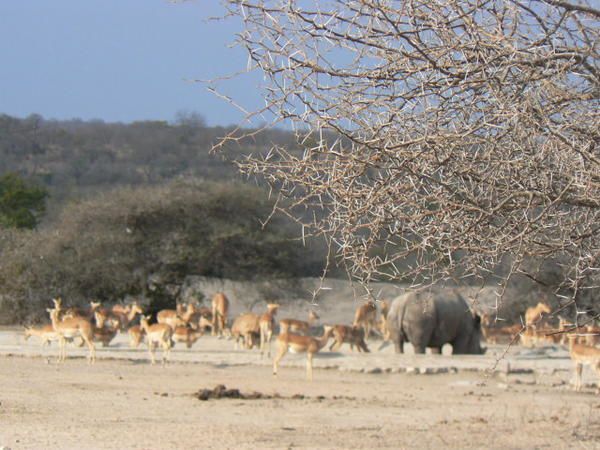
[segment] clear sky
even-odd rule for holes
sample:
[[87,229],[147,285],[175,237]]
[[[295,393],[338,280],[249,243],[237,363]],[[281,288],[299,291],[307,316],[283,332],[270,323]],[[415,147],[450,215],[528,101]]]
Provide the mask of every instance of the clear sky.
[[[239,111],[207,91],[203,84],[186,81],[193,79],[208,79],[229,74],[246,68],[246,56],[243,50],[228,48],[240,26],[234,22],[207,22],[206,19],[224,13],[219,0],[202,0],[182,2],[170,2],[163,0],[0,0],[0,113],[21,117],[37,112],[47,118],[65,119],[76,118],[126,122],[145,119],[172,120],[179,109],[200,112],[210,125],[226,125],[240,122],[242,116]],[[252,110],[262,104],[257,88],[260,80],[258,73],[228,82],[225,92]]]

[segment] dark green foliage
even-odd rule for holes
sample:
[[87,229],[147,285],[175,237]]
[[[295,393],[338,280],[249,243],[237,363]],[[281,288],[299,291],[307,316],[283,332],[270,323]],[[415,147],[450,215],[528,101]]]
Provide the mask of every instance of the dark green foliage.
[[185,276],[192,274],[236,279],[281,278],[319,275],[323,269],[324,253],[314,248],[306,249],[297,239],[298,231],[286,218],[275,216],[264,229],[261,224],[270,214],[273,204],[262,189],[240,184],[177,181],[163,186],[119,189],[92,199],[69,204],[52,226],[32,233],[5,235],[0,245],[5,257],[0,266],[0,285],[4,294],[0,301],[0,322],[13,322],[26,316],[43,314],[45,305],[52,296],[60,295],[70,303],[86,303],[93,299],[113,302],[127,294],[144,294],[160,305],[172,303]]
[[172,124],[162,121],[147,121],[128,124],[78,120],[64,121],[45,120],[36,114],[23,120],[0,114],[0,173],[15,172],[37,180],[49,190],[52,204],[48,210],[54,214],[65,201],[121,186],[155,185],[182,176],[218,181],[240,179],[236,168],[225,159],[253,152],[267,152],[274,142],[294,149],[294,136],[288,132],[274,130],[261,133],[252,139],[246,138],[232,144],[218,156],[210,154],[211,147],[232,129],[221,127],[205,127],[201,118],[191,113],[178,114],[176,123]]
[[[209,153],[214,143],[233,130],[221,127],[206,128],[201,117],[183,112],[173,124],[162,121],[148,121],[126,124],[97,121],[51,121],[36,115],[21,119],[0,114],[0,173],[15,172],[44,186],[50,194],[44,224],[38,231],[29,232],[0,229],[0,322],[12,322],[43,313],[52,295],[62,295],[69,304],[85,303],[91,299],[116,300],[127,294],[145,294],[157,305],[171,305],[183,276],[193,274],[238,279],[270,278],[321,275],[325,251],[314,246],[306,250],[297,239],[301,232],[283,217],[274,217],[264,229],[261,224],[271,213],[272,203],[263,190],[242,183],[235,167],[228,160],[251,153],[266,153],[273,143],[295,149],[293,133],[277,130],[267,131],[229,144],[217,157]],[[173,182],[182,179],[208,180],[213,182]]]
[[0,226],[12,228],[26,228],[30,229],[35,228],[45,211],[45,203],[48,193],[44,188],[28,183],[13,172],[0,177]]

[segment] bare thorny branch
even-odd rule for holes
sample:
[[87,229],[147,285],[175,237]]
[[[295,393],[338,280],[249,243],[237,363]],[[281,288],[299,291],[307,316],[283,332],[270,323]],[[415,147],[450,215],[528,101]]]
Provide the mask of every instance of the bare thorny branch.
[[565,270],[555,288],[575,299],[580,291],[596,287],[600,268],[600,132],[599,11],[586,1],[514,0],[404,0],[226,0],[229,13],[242,19],[244,27],[238,41],[247,51],[254,68],[264,73],[265,112],[292,125],[303,151],[273,146],[267,155],[254,155],[237,162],[242,171],[263,178],[294,204],[285,211],[299,221],[307,232],[326,235],[353,279],[367,283],[375,279],[408,280],[419,286],[446,279],[488,276],[508,254],[513,260],[509,273],[531,273],[526,262],[537,258],[557,260]]

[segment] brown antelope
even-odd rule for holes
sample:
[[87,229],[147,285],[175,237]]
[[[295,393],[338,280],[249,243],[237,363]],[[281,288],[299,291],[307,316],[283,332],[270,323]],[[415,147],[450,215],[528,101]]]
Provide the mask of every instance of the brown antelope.
[[199,315],[204,317],[210,320],[212,324],[213,313],[212,315],[212,308],[210,308],[205,306],[201,306],[197,308],[197,310]]
[[600,327],[595,326],[589,323],[585,328],[585,343],[587,346],[594,347],[600,344]]
[[[600,344],[600,327],[595,326],[592,324],[588,324],[583,327],[584,334],[578,335],[576,343],[584,344],[593,347]],[[560,343],[564,345],[568,344],[569,338],[568,330],[574,329],[577,325],[559,316],[559,331],[563,332],[561,335],[561,339]]]
[[124,313],[116,313],[108,309],[99,307],[100,303],[95,302],[91,302],[91,307],[94,312],[94,316],[97,328],[103,328],[107,326],[112,329],[125,329],[129,323],[134,319],[137,314],[142,314],[142,310],[140,306],[135,303],[124,308]]
[[508,343],[512,341],[514,337],[524,330],[524,327],[519,324],[510,325],[499,327],[493,327],[493,318],[488,314],[483,314],[481,317],[481,329],[482,335],[486,342],[492,344],[496,344],[500,342],[504,342]]
[[53,327],[59,336],[60,351],[58,360],[64,362],[66,358],[66,340],[74,338],[78,336],[82,338],[89,348],[88,363],[95,363],[95,347],[93,341],[93,328],[90,322],[86,319],[79,317],[66,318],[61,321],[58,318],[61,305],[61,299],[53,299],[55,305],[55,309],[46,309],[49,312]]
[[190,303],[185,306],[185,308],[179,316],[181,319],[183,325],[189,326],[196,329],[198,325],[198,321],[201,316],[201,311],[197,308],[195,304]]
[[102,328],[107,322],[109,326],[116,328],[120,325],[119,319],[115,316],[107,309],[102,307],[101,302],[91,301],[89,310],[93,319],[95,320],[96,326]]
[[308,336],[310,328],[316,323],[316,321],[320,318],[316,312],[310,310],[308,316],[308,321],[304,321],[295,319],[286,318],[279,321],[280,333],[292,332],[297,334],[300,333]]
[[143,315],[143,310],[136,300],[135,302],[131,303],[120,309],[122,311],[118,312],[112,310],[112,315],[119,318],[120,325],[120,329],[123,330],[127,329],[130,323],[135,319],[136,315]]
[[329,348],[330,351],[337,351],[344,342],[350,344],[350,348],[353,350],[355,344],[359,352],[370,352],[364,340],[364,330],[358,327],[343,325],[334,325],[332,332],[334,341]]
[[213,325],[212,319],[211,317],[207,317],[204,315],[200,315],[197,325],[197,329],[200,331],[205,332],[208,330],[212,331]]
[[117,329],[110,327],[102,327],[104,328],[93,327],[93,341],[101,342],[103,347],[107,347],[117,334]]
[[52,324],[48,324],[38,327],[25,327],[25,340],[28,340],[30,336],[35,336],[41,339],[42,343],[42,347],[47,345],[49,346],[52,341],[58,341],[59,337],[58,333],[53,328]]
[[365,333],[365,339],[369,338],[371,330],[375,327],[376,321],[376,314],[377,312],[375,303],[373,300],[369,300],[359,307],[357,309],[355,313],[353,325],[354,327],[363,328]]
[[327,343],[334,329],[330,326],[324,326],[324,332],[322,336],[318,338],[308,336],[304,336],[287,333],[280,334],[277,338],[277,344],[278,350],[273,362],[273,376],[277,375],[278,366],[280,361],[289,350],[293,353],[307,353],[307,379],[312,382],[313,362],[314,354],[320,351]]
[[212,311],[212,315],[213,325],[211,333],[214,337],[216,335],[223,336],[227,321],[228,317],[229,301],[223,292],[219,292],[214,295],[211,301]]
[[197,331],[189,327],[185,326],[177,326],[173,332],[172,340],[177,343],[185,343],[187,348],[191,348],[192,346],[204,333],[203,331]]
[[582,385],[582,370],[584,365],[589,365],[595,372],[599,378],[597,386],[597,393],[600,393],[600,349],[576,342],[577,336],[571,334],[569,337],[569,350],[571,359],[575,364],[575,373],[576,377],[575,384],[575,390],[580,392]]
[[[114,304],[111,308],[111,312],[114,314],[127,314],[128,309],[129,305],[118,304]],[[138,302],[133,302],[136,303]]]
[[162,356],[162,365],[164,366],[168,358],[172,344],[172,340],[173,328],[165,323],[161,323],[150,325],[147,323],[151,316],[144,316],[142,315],[140,319],[140,326],[144,331],[147,337],[147,343],[151,359],[153,365],[156,363],[155,358],[155,348],[159,345],[163,348]]
[[[85,319],[91,321],[94,319],[94,307],[90,306],[89,308],[71,307],[64,309],[60,308],[59,319],[61,320],[67,318],[73,318],[77,317]],[[59,297],[57,300],[61,300]]]
[[525,317],[525,323],[527,327],[531,326],[535,328],[537,321],[542,319],[542,314],[550,314],[551,311],[550,306],[544,303],[540,302],[534,307],[531,307],[526,310]]
[[138,325],[134,325],[136,326],[131,326],[128,330],[129,339],[129,343],[131,348],[138,348],[145,334],[145,330]]
[[549,345],[556,344],[561,342],[562,337],[558,329],[550,328],[544,328],[538,329],[534,327],[527,327],[520,335],[520,344],[527,347],[535,347],[539,345]]
[[244,345],[246,349],[252,348],[255,343],[255,338],[260,335],[259,316],[253,313],[246,313],[237,317],[233,322],[231,330],[232,335],[235,340],[235,349],[237,349],[240,338],[244,339]]
[[167,309],[163,309],[157,313],[156,317],[158,324],[165,324],[169,326],[174,329],[178,326],[185,325],[181,318],[178,314],[176,310]]
[[198,306],[195,303],[191,309],[188,305],[182,316],[185,319],[185,323],[190,327],[195,330],[199,330],[199,323],[202,317],[206,318],[210,323],[210,327],[212,330],[212,313],[211,308]]
[[279,304],[267,304],[267,312],[260,316],[259,322],[260,338],[260,347],[261,357],[263,356],[265,347],[268,342],[268,351],[268,356],[271,357],[271,341],[275,324],[275,316],[279,307]]
[[560,342],[560,344],[569,346],[568,345],[569,343],[569,339],[567,331],[568,330],[575,327],[575,324],[564,318],[559,316],[559,324],[558,329],[561,333]]
[[389,311],[390,306],[388,302],[382,299],[380,307],[380,318],[377,327],[383,338],[384,342],[390,339],[389,332],[387,325],[387,315]]

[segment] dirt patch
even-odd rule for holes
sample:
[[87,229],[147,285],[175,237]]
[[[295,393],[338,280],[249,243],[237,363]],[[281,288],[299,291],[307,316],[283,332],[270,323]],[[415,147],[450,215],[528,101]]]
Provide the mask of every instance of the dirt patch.
[[[313,399],[318,401],[329,400],[355,400],[355,397],[345,396],[334,396],[328,399],[326,396],[320,395],[313,397],[301,394],[296,394],[289,396],[280,395],[279,393],[267,394],[256,391],[247,393],[243,393],[238,389],[227,389],[225,385],[220,384],[211,389],[201,389],[193,395],[196,399],[204,401],[218,399],[232,399],[255,400],[275,399],[292,400],[302,400]],[[161,396],[168,396],[164,394]]]
[[[210,364],[171,363],[167,367],[151,366],[148,362],[100,359],[92,367],[80,359],[69,359],[63,364],[47,363],[41,358],[5,358],[0,356],[0,445],[16,450],[49,448],[70,450],[84,447],[98,449],[160,448],[164,450],[187,448],[222,449],[226,448],[249,449],[263,448],[340,449],[457,448],[465,449],[600,448],[600,397],[587,392],[575,392],[565,387],[504,383],[476,372],[443,373],[433,376],[417,376],[404,373],[369,374],[316,369],[314,382],[307,382],[304,368],[286,367],[278,377],[272,377],[270,366],[252,365],[216,367]],[[201,402],[192,395],[205,385],[212,392],[218,392],[235,396]],[[256,392],[263,396],[255,401],[242,398]]]

